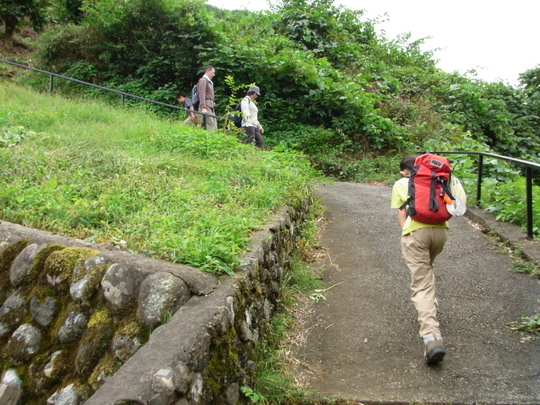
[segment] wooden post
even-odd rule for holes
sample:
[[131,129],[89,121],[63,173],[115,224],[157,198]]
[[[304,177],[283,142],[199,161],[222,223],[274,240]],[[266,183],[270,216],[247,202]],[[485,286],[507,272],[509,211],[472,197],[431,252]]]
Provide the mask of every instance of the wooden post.
[[0,383],[0,404],[5,405],[18,405],[20,399],[22,395],[22,390],[10,385]]

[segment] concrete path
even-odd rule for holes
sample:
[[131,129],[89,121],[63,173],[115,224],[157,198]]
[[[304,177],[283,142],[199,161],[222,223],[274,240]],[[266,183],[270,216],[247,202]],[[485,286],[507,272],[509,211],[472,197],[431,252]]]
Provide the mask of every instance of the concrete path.
[[444,361],[437,366],[425,366],[422,361],[423,345],[419,337],[415,310],[409,298],[409,272],[401,256],[399,244],[400,233],[395,210],[390,209],[391,187],[349,183],[336,183],[329,185],[321,185],[317,193],[326,207],[325,215],[328,221],[320,242],[327,250],[327,255],[319,264],[324,267],[324,279],[329,290],[324,294],[326,298],[313,305],[307,327],[310,331],[306,344],[296,356],[305,366],[304,377],[321,398],[333,399],[338,398],[356,403],[397,404],[540,404],[540,341],[523,343],[519,334],[510,330],[505,324],[540,312],[540,285],[538,279],[511,271],[512,262],[508,255],[499,251],[490,240],[463,217],[452,219],[448,242],[444,251],[435,261],[441,328],[447,351]]

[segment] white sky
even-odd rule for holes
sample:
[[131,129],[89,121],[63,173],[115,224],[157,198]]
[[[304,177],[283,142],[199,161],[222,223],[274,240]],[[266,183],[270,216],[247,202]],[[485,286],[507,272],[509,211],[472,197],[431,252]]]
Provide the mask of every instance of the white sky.
[[[540,65],[540,0],[514,0],[509,2],[488,0],[381,0],[372,1],[351,0],[335,0],[335,4],[341,4],[350,9],[357,10],[364,9],[366,18],[373,19],[386,13],[388,21],[377,25],[377,31],[385,30],[387,38],[394,38],[399,34],[411,32],[413,40],[428,37],[422,49],[427,50],[441,49],[434,54],[434,58],[439,60],[438,67],[447,72],[457,71],[462,74],[474,68],[477,72],[477,77],[490,82],[501,79],[509,84],[518,85],[518,74]],[[248,9],[254,11],[268,9],[268,0],[208,0],[208,3],[224,9]]]

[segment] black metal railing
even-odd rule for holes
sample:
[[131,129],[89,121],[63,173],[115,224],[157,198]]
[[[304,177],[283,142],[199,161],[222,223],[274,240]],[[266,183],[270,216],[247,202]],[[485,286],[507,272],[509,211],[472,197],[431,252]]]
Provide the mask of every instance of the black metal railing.
[[94,84],[69,77],[46,71],[6,60],[0,59],[0,62],[6,63],[26,69],[49,75],[49,86],[48,90],[51,94],[54,89],[54,77],[55,77],[74,82],[106,91],[118,94],[120,95],[121,104],[124,104],[124,100],[126,96],[129,97],[175,109],[191,112],[205,116],[213,117],[217,119],[223,118],[212,114],[204,113],[173,105],[142,97],[128,93]]
[[481,191],[483,175],[484,157],[489,157],[501,160],[503,160],[525,167],[526,187],[526,213],[527,221],[526,226],[527,234],[527,238],[531,239],[534,237],[533,228],[533,201],[532,188],[533,184],[532,179],[532,170],[540,170],[540,164],[524,160],[518,159],[496,154],[480,152],[454,151],[447,152],[443,151],[439,152],[431,152],[442,155],[449,154],[478,155],[478,164],[477,187],[476,203],[479,203],[481,199]]

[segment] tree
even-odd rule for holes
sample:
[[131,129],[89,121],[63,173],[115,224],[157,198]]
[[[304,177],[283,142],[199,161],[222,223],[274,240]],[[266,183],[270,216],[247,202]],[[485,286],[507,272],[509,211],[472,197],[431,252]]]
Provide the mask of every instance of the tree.
[[178,91],[189,91],[200,74],[199,70],[206,62],[199,59],[200,50],[211,48],[216,34],[210,23],[211,16],[201,2],[194,0],[93,0],[84,2],[81,25],[57,25],[41,36],[42,45],[40,55],[43,69],[119,90],[164,102],[170,102]]
[[65,23],[69,23],[80,24],[84,16],[83,5],[83,0],[52,0],[51,3],[52,7],[50,9],[49,14],[50,18],[60,24]]
[[527,112],[527,118],[530,124],[531,129],[533,129],[536,135],[536,139],[540,144],[540,67],[538,64],[535,68],[527,70],[527,71],[519,75],[519,80],[525,94],[525,98],[524,107]]
[[301,47],[312,52],[317,56],[327,58],[334,67],[340,69],[346,69],[365,52],[368,45],[372,45],[376,37],[374,27],[369,21],[362,21],[363,11],[352,11],[340,6],[333,6],[334,0],[283,0],[277,9],[281,18],[274,24],[277,32],[287,37]]
[[520,74],[519,77],[520,84],[526,89],[528,94],[531,94],[540,92],[540,64],[538,66],[525,72]]
[[15,31],[24,19],[27,17],[35,31],[40,31],[45,21],[45,17],[43,11],[46,5],[46,0],[0,0],[0,20],[5,26],[4,38],[11,42]]

